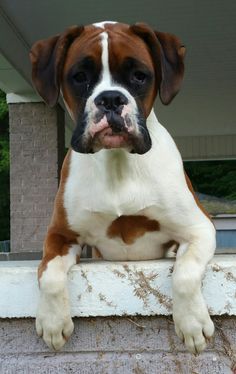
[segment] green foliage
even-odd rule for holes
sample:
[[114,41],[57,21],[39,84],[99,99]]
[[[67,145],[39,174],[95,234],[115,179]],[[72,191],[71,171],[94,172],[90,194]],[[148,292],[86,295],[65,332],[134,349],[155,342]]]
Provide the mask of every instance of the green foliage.
[[4,120],[5,122],[8,116],[8,107],[6,101],[6,96],[4,92],[0,90],[0,126],[4,125]]
[[10,235],[10,195],[9,191],[10,187],[9,182],[9,140],[8,107],[6,102],[6,98],[4,93],[0,89],[0,241],[9,239]]
[[1,136],[0,139],[0,174],[6,172],[8,172],[9,168],[9,140],[7,136]]
[[231,200],[236,200],[236,160],[228,160],[226,161],[213,161],[185,162],[184,165],[186,171],[192,182],[195,191],[206,194]]

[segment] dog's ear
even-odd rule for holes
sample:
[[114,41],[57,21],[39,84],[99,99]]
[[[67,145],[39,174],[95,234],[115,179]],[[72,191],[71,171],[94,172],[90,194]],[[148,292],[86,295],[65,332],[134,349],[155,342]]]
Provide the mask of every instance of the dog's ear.
[[72,26],[66,30],[63,34],[59,35],[43,40],[36,42],[32,47],[30,53],[30,57],[32,65],[32,80],[36,89],[45,102],[52,107],[57,103],[60,91],[60,81],[63,67],[68,49],[71,44],[82,32],[84,28],[83,26]]
[[148,46],[153,59],[157,77],[160,75],[160,67],[161,69],[161,79],[159,91],[161,102],[166,105],[169,104],[174,97],[178,92],[180,88],[184,72],[184,62],[185,48],[177,37],[171,34],[152,30],[147,24],[139,23],[130,27],[133,32],[143,39]]

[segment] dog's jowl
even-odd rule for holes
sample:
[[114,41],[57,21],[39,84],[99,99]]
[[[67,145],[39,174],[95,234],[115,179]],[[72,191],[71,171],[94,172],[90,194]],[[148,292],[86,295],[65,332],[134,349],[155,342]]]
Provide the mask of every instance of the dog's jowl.
[[175,247],[176,257],[173,274],[173,317],[177,334],[191,352],[198,353],[205,348],[207,339],[213,335],[214,328],[201,292],[201,280],[208,262],[212,258],[215,248],[215,228],[194,195],[190,182],[184,172],[181,157],[169,133],[158,121],[152,108],[157,94],[163,104],[169,104],[179,90],[183,76],[185,48],[176,36],[154,30],[144,24],[129,25],[112,22],[105,22],[92,25],[68,28],[64,33],[35,43],[31,49],[32,77],[35,87],[46,103],[52,106],[56,104],[60,94],[75,125],[70,149],[64,161],[59,188],[56,198],[51,222],[45,240],[43,258],[39,268],[40,299],[36,321],[37,332],[51,348],[58,350],[63,346],[73,331],[66,280],[68,269],[78,261],[84,244],[96,247],[104,260],[139,260],[158,259],[165,256],[169,243]]

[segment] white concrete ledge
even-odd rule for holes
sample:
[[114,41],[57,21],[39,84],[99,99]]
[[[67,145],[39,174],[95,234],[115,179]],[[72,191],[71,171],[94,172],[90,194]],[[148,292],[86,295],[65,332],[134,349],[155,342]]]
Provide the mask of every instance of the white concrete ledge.
[[22,103],[41,102],[43,102],[42,98],[34,92],[33,91],[31,92],[19,94],[13,93],[8,93],[6,98],[7,100],[7,104]]
[[[173,260],[168,260],[133,262],[121,262],[87,261],[73,267],[69,274],[68,281],[71,303],[71,311],[73,316],[93,316],[152,315],[169,315],[172,311],[171,275],[173,268]],[[0,318],[27,317],[35,317],[39,294],[37,282],[37,261],[27,261],[18,262],[11,261],[0,263],[0,285],[1,289],[0,306]],[[211,315],[236,315],[236,255],[217,255],[208,266],[203,283],[203,292]]]

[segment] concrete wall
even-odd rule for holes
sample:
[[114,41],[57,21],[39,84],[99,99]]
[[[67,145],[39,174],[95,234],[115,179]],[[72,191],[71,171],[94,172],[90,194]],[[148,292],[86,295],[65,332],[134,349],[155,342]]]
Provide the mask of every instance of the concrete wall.
[[52,213],[53,203],[58,187],[59,173],[64,155],[64,111],[59,107],[51,109],[43,103],[21,103],[9,104],[10,136],[10,163],[11,167],[10,176],[11,216],[11,252],[32,251],[37,251],[42,250],[42,245],[50,218]]
[[60,353],[51,352],[41,340],[36,335],[33,319],[12,319],[0,320],[0,374],[36,374],[51,373],[65,374],[69,373],[84,374],[124,374],[128,373],[139,374],[224,374],[233,374],[232,366],[236,359],[235,353],[236,341],[235,333],[236,329],[236,317],[228,317],[214,318],[216,329],[215,341],[209,344],[207,350],[198,356],[189,354],[174,333],[174,326],[171,317],[121,317],[108,317],[104,318],[87,318],[75,319],[75,330],[73,336]]

